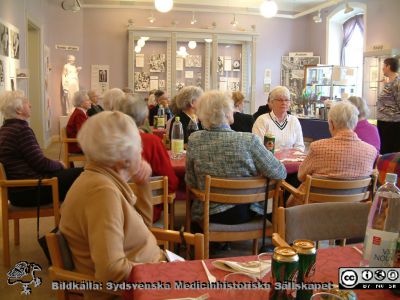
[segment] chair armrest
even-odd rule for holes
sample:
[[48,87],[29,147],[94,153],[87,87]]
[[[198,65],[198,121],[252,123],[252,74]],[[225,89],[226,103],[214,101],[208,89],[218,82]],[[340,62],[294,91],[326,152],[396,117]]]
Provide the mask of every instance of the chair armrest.
[[273,245],[277,246],[288,247],[290,246],[286,241],[282,239],[280,235],[277,233],[273,233],[272,235],[272,239]]
[[189,192],[195,196],[197,200],[205,201],[204,200],[204,192],[199,190],[200,189],[192,188],[193,187],[188,187]]
[[[34,186],[38,186],[39,180],[37,179],[23,179],[19,180],[1,180],[0,182],[0,186],[5,187],[17,187]],[[41,185],[44,186],[50,186],[54,184],[54,183],[57,184],[57,179],[58,178],[54,177],[49,179],[44,179],[41,181]]]
[[167,199],[168,199],[168,203],[171,204],[173,203],[176,197],[176,193],[169,193]]
[[[90,275],[80,273],[72,271],[65,270],[57,267],[51,266],[49,268],[50,277],[54,280],[61,281],[73,281],[80,282],[84,281],[89,282],[96,282],[101,283],[101,281],[95,279],[95,277]],[[118,291],[108,290],[105,284],[103,283],[102,293],[103,292],[108,294],[121,295],[122,295],[122,291]]]
[[305,194],[303,193],[299,190],[288,183],[286,181],[282,180],[280,184],[280,187],[284,188],[283,189],[288,191],[288,192],[296,197],[304,197]]
[[64,138],[63,141],[65,143],[78,143],[78,139],[76,138]]

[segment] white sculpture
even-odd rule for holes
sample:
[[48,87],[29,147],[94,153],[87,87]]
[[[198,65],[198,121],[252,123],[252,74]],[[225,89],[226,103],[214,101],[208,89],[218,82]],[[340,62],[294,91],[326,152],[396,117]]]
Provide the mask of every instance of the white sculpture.
[[78,72],[83,68],[75,66],[75,55],[68,55],[67,58],[68,63],[64,65],[62,77],[63,98],[65,102],[66,106],[66,111],[68,115],[74,110],[73,99],[75,92],[79,91],[79,83]]

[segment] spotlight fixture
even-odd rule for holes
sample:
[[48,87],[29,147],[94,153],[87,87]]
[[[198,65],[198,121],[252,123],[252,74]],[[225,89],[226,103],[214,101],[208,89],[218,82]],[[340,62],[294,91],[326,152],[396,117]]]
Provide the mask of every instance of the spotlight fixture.
[[67,0],[63,0],[65,1],[62,1],[61,5],[63,9],[69,11],[76,12],[80,11],[81,7],[79,1],[77,0],[73,0],[73,2]]
[[170,11],[173,7],[173,0],[155,0],[154,3],[156,9],[160,12],[165,13]]
[[263,17],[268,18],[274,17],[277,13],[278,9],[277,4],[272,0],[264,0],[260,6],[260,12]]
[[197,19],[195,17],[195,13],[193,10],[192,15],[192,20],[190,22],[191,25],[195,25],[193,24],[197,23]]
[[149,41],[149,37],[140,37],[140,39],[146,42],[148,39]]
[[143,46],[144,48],[145,42],[145,41],[141,39],[140,38],[137,42],[137,45],[142,48]]
[[205,40],[204,38],[205,42],[210,43],[212,42],[212,39],[210,38],[205,38]]
[[140,53],[141,51],[141,47],[137,45],[138,46],[135,46],[134,50],[136,53]]
[[196,41],[189,41],[188,43],[188,47],[191,49],[195,49],[197,45]]
[[186,47],[185,46],[181,46],[178,51],[176,51],[178,56],[183,57],[185,58],[188,54],[186,50]]
[[319,10],[317,15],[313,16],[313,19],[315,23],[321,23],[322,21],[321,14],[320,10]]
[[230,24],[234,27],[236,27],[239,23],[236,19],[236,15],[235,14],[233,15],[234,17]]
[[351,12],[355,9],[349,5],[349,4],[347,0],[346,3],[344,13],[346,14]]
[[150,23],[154,23],[156,20],[156,18],[154,16],[152,11],[151,10],[151,14],[147,19]]

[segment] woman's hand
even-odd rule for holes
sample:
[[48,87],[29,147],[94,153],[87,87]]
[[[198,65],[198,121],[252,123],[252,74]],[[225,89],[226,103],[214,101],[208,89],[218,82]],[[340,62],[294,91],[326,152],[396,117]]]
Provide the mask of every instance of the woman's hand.
[[138,171],[132,176],[132,180],[136,183],[138,184],[142,184],[148,182],[152,172],[151,166],[146,161],[142,159],[139,165]]

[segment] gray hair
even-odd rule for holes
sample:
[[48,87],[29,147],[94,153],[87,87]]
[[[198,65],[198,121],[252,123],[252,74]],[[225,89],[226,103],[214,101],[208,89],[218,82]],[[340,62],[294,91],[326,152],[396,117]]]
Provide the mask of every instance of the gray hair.
[[136,159],[140,162],[142,148],[141,139],[137,127],[132,119],[128,116],[120,112],[105,111],[91,117],[84,123],[77,136],[78,140],[87,160],[105,165],[112,168],[118,161],[125,160],[131,160]]
[[230,94],[217,91],[210,91],[203,94],[199,99],[199,103],[197,111],[198,116],[202,123],[203,127],[208,128],[215,127],[230,123],[229,122],[227,115],[233,112],[234,106],[233,101]]
[[284,97],[290,100],[290,92],[288,88],[284,86],[277,86],[271,91],[268,98],[268,102],[271,102],[282,97]]
[[328,118],[333,124],[335,128],[340,130],[345,129],[349,129],[354,130],[357,124],[359,112],[357,108],[352,104],[348,101],[341,101],[331,107],[328,114]]
[[24,101],[26,101],[27,100],[25,96],[23,91],[5,91],[4,92],[0,94],[0,110],[3,115],[4,119],[12,119],[17,117],[17,110],[18,110],[22,109]]
[[98,96],[96,91],[94,90],[89,90],[87,93],[88,96],[91,101],[92,101],[93,98],[97,96]]
[[199,87],[193,86],[188,86],[183,88],[182,88],[176,96],[175,101],[176,101],[176,105],[179,110],[183,110],[190,107],[196,99],[197,99],[203,94],[203,90]]
[[361,119],[365,119],[368,117],[369,113],[369,109],[367,104],[365,100],[359,97],[353,96],[352,96],[348,98],[349,103],[350,102],[358,109],[359,113],[358,118]]
[[129,95],[121,101],[119,107],[120,111],[126,114],[132,118],[135,122],[138,127],[143,125],[148,115],[148,108],[146,103],[141,95],[137,94],[132,94],[134,95]]
[[74,107],[80,107],[85,100],[89,100],[89,97],[86,91],[78,91],[74,93],[73,99],[73,103]]
[[104,93],[103,100],[104,109],[106,110],[115,111],[113,110],[118,110],[119,104],[119,103],[125,96],[125,94],[121,89],[117,88],[113,88]]

